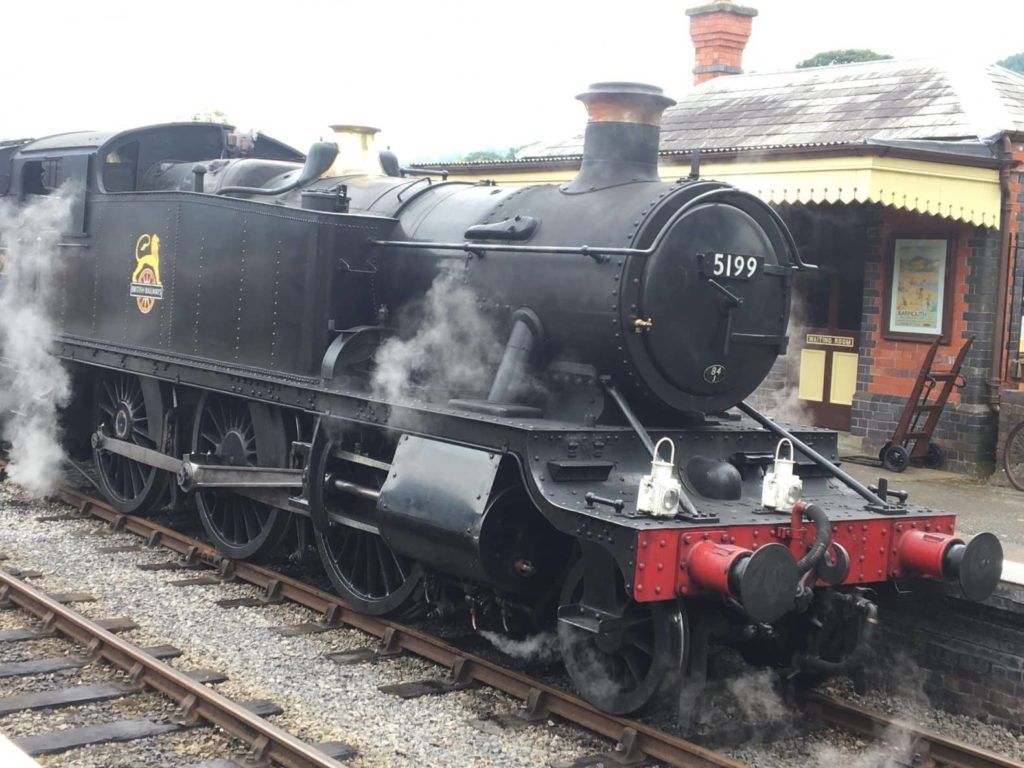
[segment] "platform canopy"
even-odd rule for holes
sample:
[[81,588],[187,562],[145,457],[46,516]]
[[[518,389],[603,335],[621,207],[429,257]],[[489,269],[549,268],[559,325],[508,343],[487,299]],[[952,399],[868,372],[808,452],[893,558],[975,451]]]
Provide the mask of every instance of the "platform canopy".
[[998,170],[990,168],[972,167],[894,157],[858,156],[837,156],[794,160],[765,160],[758,162],[709,163],[702,168],[702,175],[727,182],[747,191],[772,204],[793,203],[870,203],[963,221],[979,226],[998,227],[1000,212],[1000,187]]

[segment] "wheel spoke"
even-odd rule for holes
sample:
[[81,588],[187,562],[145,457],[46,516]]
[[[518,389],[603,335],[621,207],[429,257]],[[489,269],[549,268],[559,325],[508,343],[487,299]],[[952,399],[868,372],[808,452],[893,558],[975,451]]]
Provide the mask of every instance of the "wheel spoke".
[[382,588],[385,595],[390,594],[392,590],[388,572],[388,559],[384,552],[384,547],[380,537],[374,536],[374,545],[376,557],[377,567],[380,576]]
[[[200,514],[208,534],[221,549],[233,557],[248,558],[267,553],[278,543],[279,534],[271,535],[268,528],[280,534],[287,519],[283,513],[265,504],[229,491],[203,493],[198,497]],[[266,413],[266,406],[248,403],[238,398],[207,393],[201,401],[194,425],[192,449],[196,453],[209,453],[234,466],[261,466],[265,448],[257,439],[253,413]],[[284,444],[285,436],[278,421],[268,419],[268,430],[259,434],[259,439],[268,441],[267,449],[273,457]]]
[[641,636],[633,632],[628,632],[624,642],[630,646],[637,649],[649,657],[654,657],[654,652],[653,644],[650,639]]
[[256,539],[261,531],[258,515],[253,507],[252,503],[245,499],[240,499],[239,504],[245,525],[247,537],[250,541]]
[[634,684],[638,685],[642,682],[650,668],[649,657],[646,658],[633,647],[627,646],[622,648],[621,657],[624,662],[624,667],[628,672]]

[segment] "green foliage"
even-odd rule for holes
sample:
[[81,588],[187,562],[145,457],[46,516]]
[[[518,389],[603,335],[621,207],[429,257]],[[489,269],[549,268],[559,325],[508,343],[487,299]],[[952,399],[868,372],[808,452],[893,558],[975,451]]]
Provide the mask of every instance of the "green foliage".
[[997,62],[998,65],[1016,72],[1024,74],[1024,52],[1009,56]]
[[207,110],[192,114],[191,121],[198,122],[217,123],[223,125],[230,125],[232,124],[225,113],[219,110]]
[[498,162],[515,160],[516,152],[522,147],[511,147],[506,150],[489,149],[472,151],[461,156],[460,162]]
[[892,56],[878,53],[869,49],[845,49],[821,52],[797,64],[796,68],[809,68],[868,61],[891,59]]

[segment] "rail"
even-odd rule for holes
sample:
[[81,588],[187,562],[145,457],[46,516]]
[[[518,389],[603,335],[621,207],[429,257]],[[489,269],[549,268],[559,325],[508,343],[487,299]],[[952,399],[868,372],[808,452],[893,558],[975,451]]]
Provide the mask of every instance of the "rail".
[[189,717],[197,717],[214,724],[249,745],[258,755],[290,768],[343,768],[341,763],[210,688],[121,638],[70,608],[8,573],[0,570],[0,596],[41,619],[54,630],[89,648],[91,652],[130,673],[141,683],[173,699]]
[[1021,768],[1021,763],[989,751],[941,735],[934,732],[897,719],[891,719],[873,711],[817,693],[812,692],[805,696],[805,707],[822,722],[878,740],[885,741],[897,736],[901,739],[910,738],[911,765],[940,765],[952,768]]
[[[478,682],[522,700],[530,712],[540,716],[554,715],[620,744],[625,754],[638,758],[644,756],[683,768],[746,768],[729,757],[637,721],[603,713],[576,696],[458,648],[413,627],[387,619],[362,614],[343,602],[339,597],[272,570],[248,562],[230,560],[209,545],[147,519],[127,515],[77,489],[64,486],[55,495],[85,515],[92,515],[116,529],[140,536],[152,546],[163,546],[190,562],[206,564],[225,576],[262,589],[268,597],[288,600],[320,614],[325,625],[354,628],[380,639],[389,650],[401,649],[449,669],[460,682]],[[878,739],[897,733],[911,735],[914,764],[928,765],[928,761],[953,768],[1024,768],[1020,762],[814,692],[805,695],[804,703],[819,721]],[[253,729],[247,721],[261,720],[244,710],[245,720],[236,723],[215,721],[232,734],[267,751],[284,765],[315,766],[338,766],[337,762],[285,762],[302,759],[302,749],[290,754],[283,746],[267,746],[270,733]],[[118,638],[101,629],[113,643],[103,640],[104,656],[116,662]],[[46,602],[37,604],[38,609],[58,615],[68,609],[40,594]],[[188,690],[195,688],[208,699],[224,699],[215,692],[187,678]],[[205,697],[198,713],[208,719],[219,716]],[[150,665],[146,664],[146,682],[162,690],[157,682],[149,683]],[[5,585],[12,579],[0,572],[0,583]],[[151,665],[167,667],[152,658]],[[264,727],[277,731],[272,725],[264,722]]]
[[224,575],[254,586],[277,598],[288,600],[320,614],[323,622],[336,626],[349,626],[386,641],[389,649],[401,649],[447,668],[463,682],[474,681],[506,693],[522,701],[534,712],[555,715],[620,744],[627,750],[682,768],[744,768],[743,763],[640,722],[603,713],[578,697],[460,649],[415,628],[393,621],[360,613],[335,596],[282,574],[245,561],[235,561],[224,557],[211,546],[147,519],[124,514],[76,489],[63,487],[55,495],[84,514],[90,514],[108,523],[112,528],[132,533],[146,539],[149,544],[162,546],[193,562],[202,562]]

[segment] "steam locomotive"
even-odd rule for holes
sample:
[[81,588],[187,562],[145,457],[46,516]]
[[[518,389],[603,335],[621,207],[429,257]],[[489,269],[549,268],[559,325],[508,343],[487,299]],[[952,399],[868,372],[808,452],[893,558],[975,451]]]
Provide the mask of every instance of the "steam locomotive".
[[344,127],[304,155],[271,138],[204,123],[155,125],[116,133],[72,133],[0,147],[0,195],[28,204],[70,180],[81,186],[52,276],[59,284],[57,352],[73,371],[77,400],[67,413],[69,435],[88,434],[100,485],[111,505],[134,515],[192,498],[208,536],[227,557],[258,558],[315,547],[335,589],[350,604],[373,615],[458,614],[516,634],[555,621],[566,670],[582,695],[609,713],[633,713],[700,683],[709,643],[731,644],[751,658],[812,674],[845,672],[860,663],[877,616],[864,587],[908,576],[958,580],[969,599],[986,599],[1001,577],[1002,553],[997,537],[956,538],[954,515],[912,506],[885,487],[867,488],[838,467],[836,433],[814,428],[786,429],[745,403],[786,347],[792,281],[805,265],[778,212],[747,192],[698,176],[662,182],[656,169],[660,116],[672,102],[657,87],[601,82],[579,96],[589,113],[581,171],[567,184],[508,187],[406,172],[389,153],[368,152],[372,130]]

